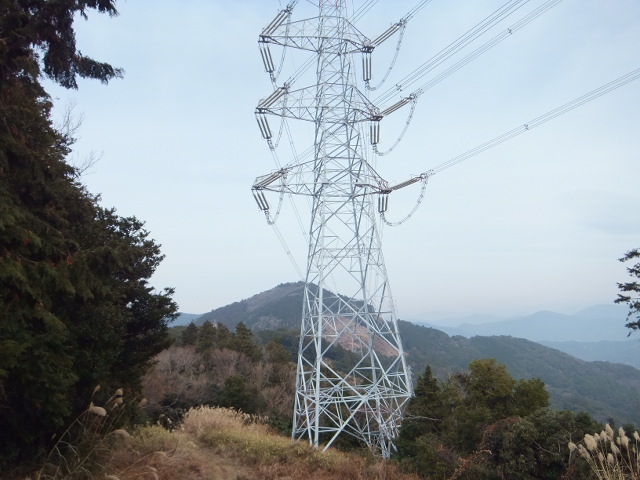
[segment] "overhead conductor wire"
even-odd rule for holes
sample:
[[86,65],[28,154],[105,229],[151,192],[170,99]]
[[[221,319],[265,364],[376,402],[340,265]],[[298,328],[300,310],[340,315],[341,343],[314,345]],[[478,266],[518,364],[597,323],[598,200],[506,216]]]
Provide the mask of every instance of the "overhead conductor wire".
[[389,226],[397,226],[403,223],[413,215],[423,200],[427,181],[430,177],[485,151],[499,145],[536,127],[556,118],[631,82],[640,78],[640,68],[628,73],[577,98],[531,120],[484,143],[442,163],[421,174],[393,187],[387,192],[376,192],[380,193],[389,193],[393,190],[399,189],[419,181],[424,182],[417,202],[408,215],[398,222],[391,222],[387,220],[384,211],[380,212],[382,221]]
[[597,98],[640,78],[640,68],[628,73],[577,98],[494,138],[480,145],[446,161],[429,170],[424,174],[431,176],[466,160],[474,156],[526,132],[553,119],[585,104]]
[[513,13],[530,0],[511,0],[501,7],[472,28],[422,65],[401,80],[393,87],[380,95],[375,101],[377,105],[389,100],[400,91],[410,86],[460,50],[474,41],[498,23]]

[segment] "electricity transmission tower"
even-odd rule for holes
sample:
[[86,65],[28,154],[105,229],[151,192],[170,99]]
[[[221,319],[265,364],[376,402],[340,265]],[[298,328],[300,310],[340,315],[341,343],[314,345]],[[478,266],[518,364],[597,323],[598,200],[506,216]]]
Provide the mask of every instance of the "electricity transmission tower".
[[[411,109],[403,132],[391,148],[399,143],[409,124],[418,97],[479,56],[504,41],[554,7],[561,0],[547,0],[525,12],[520,10],[527,0],[510,0],[377,98],[375,103],[386,104],[417,82],[429,77],[409,95],[382,109],[368,99],[368,93],[378,88],[371,86],[371,53],[393,35],[398,37],[397,56],[406,22],[430,0],[422,0],[407,15],[372,40],[357,30],[354,24],[373,4],[367,1],[349,17],[345,0],[319,0],[317,17],[292,22],[293,1],[270,22],[259,35],[260,54],[275,90],[259,102],[255,113],[262,136],[266,139],[280,169],[257,178],[251,190],[268,223],[274,226],[285,197],[306,197],[312,213],[306,231],[308,251],[304,293],[292,438],[308,440],[312,445],[330,447],[341,434],[352,435],[388,458],[402,418],[402,408],[412,393],[410,374],[405,360],[381,248],[378,219],[389,225],[385,215],[389,193],[422,181],[422,190],[408,219],[421,203],[429,177],[639,78],[640,68],[623,76],[399,184],[391,186],[377,174],[368,158],[387,154],[378,150],[380,120],[410,103]],[[293,161],[282,168],[275,152],[284,131],[293,145],[289,119],[308,123],[313,127],[313,145],[299,154],[293,147]],[[445,63],[480,39],[496,25],[519,11],[520,19],[446,68]],[[281,87],[277,82],[287,51],[301,51],[308,56]],[[270,192],[278,195],[278,205],[273,215],[267,197]],[[316,72],[311,84],[298,86],[305,72]],[[277,67],[270,49],[275,45],[283,50]],[[280,117],[280,127],[274,135],[268,117]],[[359,90],[357,69],[365,89]],[[381,85],[396,62],[394,58]]]
[[[306,195],[310,200],[311,212],[298,362],[293,434],[293,439],[305,439],[315,446],[322,444],[327,448],[342,434],[352,435],[386,457],[390,456],[401,419],[403,406],[412,393],[410,373],[406,364],[382,252],[377,222],[379,214],[386,210],[386,195],[392,190],[376,173],[365,157],[365,149],[376,143],[380,112],[356,86],[355,53],[362,57],[363,79],[368,82],[371,75],[370,56],[373,48],[404,26],[403,20],[372,41],[359,32],[347,18],[345,2],[320,0],[318,17],[291,22],[292,3],[264,28],[258,40],[265,70],[271,75],[275,91],[258,103],[256,114],[261,133],[273,149],[274,134],[268,121],[269,115],[310,122],[314,129],[313,146],[289,166],[256,179],[252,192],[269,222],[273,222],[265,191],[280,192],[280,202],[285,194]],[[269,45],[306,51],[315,70],[315,84],[293,89],[295,76],[279,88],[276,82],[276,67]]]

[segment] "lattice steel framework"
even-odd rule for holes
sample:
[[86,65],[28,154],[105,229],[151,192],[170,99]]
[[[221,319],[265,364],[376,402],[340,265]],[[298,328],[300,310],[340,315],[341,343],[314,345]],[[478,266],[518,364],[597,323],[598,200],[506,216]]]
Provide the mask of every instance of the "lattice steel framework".
[[[412,117],[416,99],[433,86],[534,20],[557,4],[559,0],[548,0],[524,15],[514,24],[436,75],[410,94],[380,110],[357,88],[353,60],[355,53],[362,57],[362,79],[368,92],[378,88],[371,86],[371,54],[376,47],[399,32],[398,52],[406,22],[430,0],[423,0],[398,22],[373,39],[366,38],[347,18],[344,0],[319,0],[319,16],[305,20],[291,21],[291,11],[297,0],[293,0],[260,33],[259,45],[266,72],[270,74],[275,90],[258,104],[256,115],[261,134],[275,151],[269,116],[313,122],[315,135],[313,146],[285,167],[257,178],[252,188],[255,199],[271,225],[276,221],[285,195],[301,195],[311,197],[311,219],[308,234],[308,261],[306,270],[293,425],[293,439],[307,439],[312,445],[330,447],[343,432],[360,439],[386,457],[390,455],[402,416],[402,407],[412,393],[410,374],[405,361],[379,238],[377,219],[391,225],[385,218],[389,193],[421,181],[423,185],[415,207],[399,224],[411,216],[422,200],[429,177],[586,103],[640,77],[640,70],[636,70],[418,175],[391,187],[377,174],[366,158],[365,134],[375,155],[386,155],[378,150],[380,120],[407,105],[412,106],[405,128],[395,144],[399,143]],[[519,10],[526,0],[511,0],[377,98],[381,103],[389,100],[420,79],[503,20]],[[276,68],[270,49],[273,45],[307,52],[315,62],[316,76],[314,85],[294,89],[299,72],[278,88],[276,80],[283,62]],[[267,192],[279,193],[279,207],[272,217]],[[372,3],[366,2],[364,12]]]
[[273,44],[307,51],[315,56],[316,84],[295,90],[287,83],[259,102],[256,113],[262,135],[270,141],[272,134],[267,118],[271,115],[313,122],[315,134],[312,158],[256,179],[253,191],[259,206],[268,215],[269,206],[264,191],[275,191],[309,195],[311,199],[311,216],[298,363],[293,433],[293,439],[307,439],[312,445],[328,448],[342,434],[349,434],[361,440],[384,456],[389,457],[401,420],[403,406],[412,393],[411,381],[400,338],[378,230],[375,199],[381,212],[389,188],[364,157],[364,126],[371,126],[373,134],[381,114],[356,87],[354,53],[364,54],[365,63],[373,47],[371,42],[348,21],[343,1],[321,1],[317,18],[290,22],[290,8],[283,10],[261,33],[259,43],[266,70],[273,75],[275,68],[269,48]]

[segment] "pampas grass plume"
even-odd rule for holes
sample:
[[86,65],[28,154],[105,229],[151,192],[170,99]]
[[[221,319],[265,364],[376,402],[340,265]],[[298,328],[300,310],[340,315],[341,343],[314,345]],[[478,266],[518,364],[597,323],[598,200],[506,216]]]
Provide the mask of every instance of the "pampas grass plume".
[[107,412],[103,407],[97,406],[92,403],[94,402],[91,402],[89,407],[88,410],[89,411],[94,414],[102,417],[106,416]]
[[605,430],[607,434],[609,439],[612,439],[614,435],[613,429],[611,427],[608,423],[605,426]]

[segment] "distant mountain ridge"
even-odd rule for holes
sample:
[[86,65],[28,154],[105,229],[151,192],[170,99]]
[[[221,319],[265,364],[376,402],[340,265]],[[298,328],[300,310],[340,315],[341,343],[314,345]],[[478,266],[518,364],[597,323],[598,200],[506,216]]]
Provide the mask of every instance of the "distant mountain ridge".
[[624,325],[628,309],[623,305],[612,304],[610,305],[597,305],[571,315],[567,315],[548,311],[540,311],[528,316],[516,317],[500,321],[481,323],[469,323],[461,319],[461,324],[455,327],[439,325],[435,323],[417,322],[443,331],[451,335],[461,335],[467,337],[501,335],[508,335],[535,341],[571,342],[623,341],[627,339],[628,331]]
[[[415,379],[428,363],[438,377],[443,378],[452,373],[466,369],[471,360],[482,358],[494,358],[505,365],[515,378],[542,378],[551,394],[552,406],[559,409],[585,410],[602,422],[612,417],[619,425],[629,421],[640,425],[640,370],[626,365],[603,362],[591,362],[578,359],[560,351],[526,339],[506,335],[490,336],[477,335],[470,338],[459,335],[450,336],[439,329],[422,326],[399,320],[399,325],[408,362],[412,367]],[[304,283],[297,282],[281,284],[274,288],[199,316],[196,323],[201,324],[205,321],[220,322],[233,329],[241,320],[254,331],[290,329],[295,336],[299,330]],[[540,327],[552,329],[560,322],[559,329],[569,331],[581,328],[581,322],[597,331],[612,328],[613,319],[602,312],[610,312],[609,306],[591,308],[574,315],[566,315],[544,312],[503,322],[500,328],[510,327],[513,331],[526,332],[528,327],[517,323],[535,323]],[[626,311],[617,320],[623,330]],[[579,338],[595,338],[587,335]],[[553,338],[563,338],[560,334]],[[489,331],[486,325],[481,327]]]
[[543,341],[537,342],[545,346],[559,350],[580,359],[588,361],[605,361],[626,364],[634,367],[640,369],[640,342],[638,338],[634,338],[626,341],[611,341],[589,342],[565,342]]

